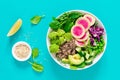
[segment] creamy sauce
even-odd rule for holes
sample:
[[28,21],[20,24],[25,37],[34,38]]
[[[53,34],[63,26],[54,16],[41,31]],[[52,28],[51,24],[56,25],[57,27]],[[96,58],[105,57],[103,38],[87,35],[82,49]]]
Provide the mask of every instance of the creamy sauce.
[[30,53],[30,49],[26,44],[22,43],[17,45],[16,44],[14,51],[15,56],[19,58],[20,59],[24,59],[28,57]]

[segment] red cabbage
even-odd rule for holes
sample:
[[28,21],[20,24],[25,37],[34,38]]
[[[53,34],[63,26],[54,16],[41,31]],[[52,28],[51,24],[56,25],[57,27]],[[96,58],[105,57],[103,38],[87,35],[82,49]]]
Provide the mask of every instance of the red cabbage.
[[95,46],[96,43],[95,43],[94,39],[98,39],[96,40],[100,41],[100,35],[101,37],[104,33],[104,29],[101,27],[95,26],[97,27],[93,26],[91,28],[90,26],[89,32],[91,35],[90,40],[92,45]]
[[96,43],[93,37],[90,37],[90,41],[91,45],[96,46]]

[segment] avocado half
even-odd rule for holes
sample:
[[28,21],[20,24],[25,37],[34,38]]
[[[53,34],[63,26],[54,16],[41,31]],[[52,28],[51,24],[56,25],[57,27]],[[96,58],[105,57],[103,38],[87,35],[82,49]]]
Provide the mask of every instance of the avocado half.
[[73,65],[80,65],[83,61],[84,63],[84,57],[82,57],[78,54],[73,54],[75,55],[70,55],[68,56],[70,64]]

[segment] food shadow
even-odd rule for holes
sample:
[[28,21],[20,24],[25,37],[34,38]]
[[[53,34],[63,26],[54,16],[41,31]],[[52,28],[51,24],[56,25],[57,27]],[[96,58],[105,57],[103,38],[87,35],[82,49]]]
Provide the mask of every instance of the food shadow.
[[14,59],[14,64],[15,62],[16,67],[24,70],[26,68],[31,67],[31,65],[27,62],[29,61],[18,61]]
[[[89,79],[93,80],[97,78],[95,77],[97,77],[100,70],[101,66],[102,63],[100,61],[91,67],[87,69],[81,70],[75,70],[77,71],[73,70],[66,69],[60,66],[54,62],[52,64],[53,72],[54,70],[54,75],[59,79],[61,79],[62,76],[62,79],[63,80],[81,80],[79,79],[83,80],[87,80]],[[59,76],[60,74],[61,76]]]
[[9,44],[11,48],[14,43],[15,42],[17,42],[15,41],[19,39],[21,35],[23,30],[22,29],[21,27],[20,30],[14,34],[14,35],[9,37]]

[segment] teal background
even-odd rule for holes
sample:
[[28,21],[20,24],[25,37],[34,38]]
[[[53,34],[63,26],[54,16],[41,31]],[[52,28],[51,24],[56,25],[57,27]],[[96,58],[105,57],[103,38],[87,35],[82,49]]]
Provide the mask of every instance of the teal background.
[[[119,48],[120,42],[119,44],[120,38],[119,34],[120,30],[120,14],[120,7],[119,9],[120,1],[118,0],[0,0],[0,80],[52,80],[116,80],[114,79],[120,80],[119,71],[120,73],[120,64],[119,60],[120,55]],[[69,10],[75,10],[73,9],[77,9],[89,11],[97,16],[102,21],[105,26],[107,32],[108,38],[108,42],[106,50],[104,55],[99,62],[92,67],[88,69],[80,71],[73,71],[65,69],[60,66],[53,61],[48,52],[46,45],[46,36],[49,25],[49,23],[52,19],[53,16],[57,16],[62,13]],[[40,73],[37,73],[32,70],[31,65],[30,65],[26,62],[18,62],[14,60],[11,54],[11,49],[14,43],[21,40],[24,41],[28,42],[31,46],[32,48],[37,47],[39,48],[41,52],[39,58],[38,56],[37,61],[44,65],[44,72]],[[14,36],[10,37],[6,36],[9,30],[13,24],[19,17],[23,20],[23,24],[21,29]],[[30,20],[30,18],[34,16],[35,15],[45,15],[45,18],[37,25],[31,25]]]

